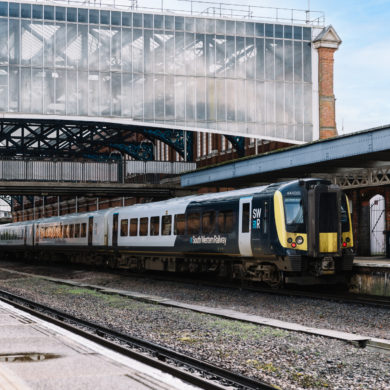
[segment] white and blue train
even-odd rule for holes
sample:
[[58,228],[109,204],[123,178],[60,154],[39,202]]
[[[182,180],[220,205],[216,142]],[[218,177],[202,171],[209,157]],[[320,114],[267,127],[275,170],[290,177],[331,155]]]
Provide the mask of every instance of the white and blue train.
[[353,258],[353,240],[350,210],[347,197],[338,187],[323,179],[306,179],[226,192],[190,196],[150,203],[15,223],[0,226],[0,248],[4,256],[60,260],[136,270],[155,270],[175,272],[211,272],[224,277],[264,282],[276,286],[285,283],[312,284],[342,281],[352,268]]

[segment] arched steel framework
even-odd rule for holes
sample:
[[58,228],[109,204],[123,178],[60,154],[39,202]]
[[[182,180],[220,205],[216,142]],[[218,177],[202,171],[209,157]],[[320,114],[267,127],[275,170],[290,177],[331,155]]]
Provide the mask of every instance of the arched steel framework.
[[[79,121],[63,119],[29,119],[21,118],[9,119],[1,118],[0,123],[0,155],[7,157],[21,156],[26,157],[60,157],[64,158],[79,157],[98,159],[116,158],[109,154],[112,149],[130,156],[138,160],[149,161],[154,159],[154,152],[153,141],[159,140],[171,147],[188,161],[193,161],[193,133],[189,131],[156,128],[134,125],[127,125],[115,123]],[[137,134],[144,135],[141,143]]]
[[[148,127],[136,125],[128,125],[112,122],[80,121],[69,119],[39,119],[17,118],[0,118],[0,155],[4,157],[56,157],[63,158],[80,157],[98,160],[114,159],[119,157],[119,153],[127,154],[137,160],[148,161],[154,160],[154,141],[159,140],[176,150],[186,161],[193,161],[193,132],[174,129],[164,129],[152,126]],[[225,135],[240,156],[244,156],[244,137]],[[141,134],[144,139],[140,143],[136,134]],[[116,149],[118,154],[109,152]]]

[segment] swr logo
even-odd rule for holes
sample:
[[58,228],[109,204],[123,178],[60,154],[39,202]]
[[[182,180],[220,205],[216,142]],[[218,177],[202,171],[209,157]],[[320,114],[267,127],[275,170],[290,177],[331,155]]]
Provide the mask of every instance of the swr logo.
[[253,218],[252,227],[254,229],[260,229],[261,214],[262,210],[261,208],[256,208],[252,210],[252,220]]
[[252,211],[252,218],[255,219],[259,219],[261,218],[261,214],[262,210],[261,208],[254,208]]

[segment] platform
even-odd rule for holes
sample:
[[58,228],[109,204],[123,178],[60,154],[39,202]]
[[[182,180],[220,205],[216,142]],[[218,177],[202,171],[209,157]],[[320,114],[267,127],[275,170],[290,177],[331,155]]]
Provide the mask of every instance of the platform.
[[354,260],[353,271],[353,275],[351,279],[351,284],[350,291],[357,294],[374,295],[390,297],[390,259],[383,256],[374,256],[372,257],[356,257]]
[[195,388],[170,375],[112,351],[65,330],[24,313],[0,301],[0,390],[50,389],[77,390],[123,389],[142,390],[191,390]]
[[390,271],[390,259],[383,256],[374,256],[370,257],[355,257],[354,262],[354,267],[363,267],[382,268],[388,268]]

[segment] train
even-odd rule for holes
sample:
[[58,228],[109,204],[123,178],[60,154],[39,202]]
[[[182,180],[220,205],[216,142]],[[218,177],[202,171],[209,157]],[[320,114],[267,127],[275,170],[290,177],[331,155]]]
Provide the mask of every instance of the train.
[[263,282],[275,288],[287,284],[318,284],[344,282],[352,269],[354,254],[350,205],[347,197],[339,187],[326,180],[310,178],[229,191],[188,196],[161,201],[6,224],[0,226],[0,248],[4,258],[23,258],[99,265],[136,271],[158,271],[209,274],[218,277],[244,281]]

